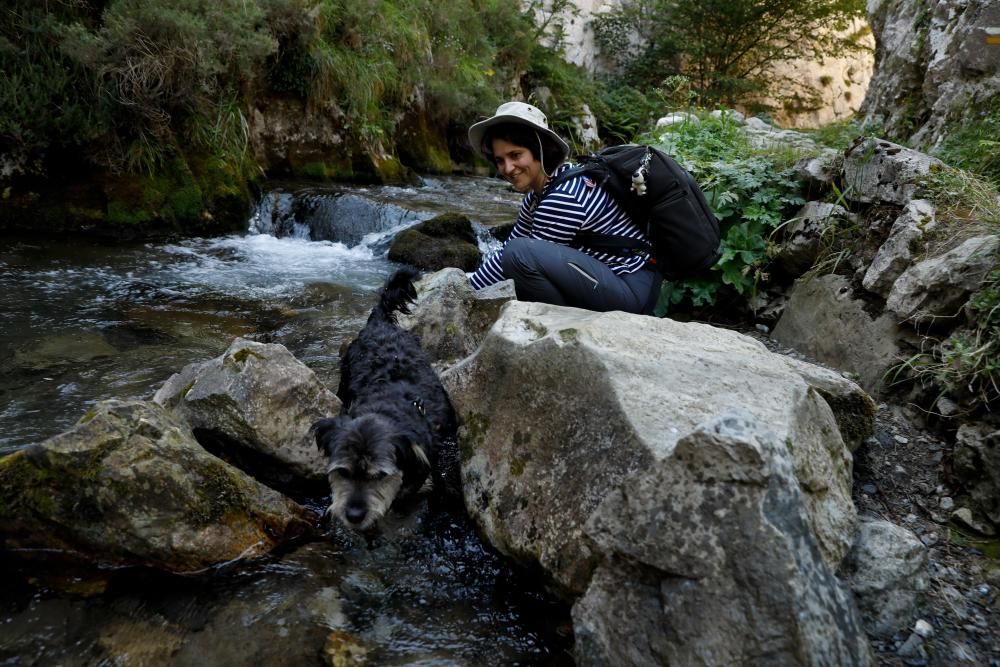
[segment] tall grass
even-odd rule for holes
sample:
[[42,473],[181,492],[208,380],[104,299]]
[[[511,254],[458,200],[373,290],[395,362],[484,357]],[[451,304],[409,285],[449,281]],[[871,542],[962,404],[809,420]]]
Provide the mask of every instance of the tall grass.
[[560,110],[578,106],[585,75],[562,62],[557,51],[538,46],[533,19],[513,2],[496,0],[172,0],[81,0],[41,3],[34,0],[9,0],[0,29],[0,153],[23,153],[41,159],[52,152],[73,151],[112,171],[151,174],[165,168],[192,136],[222,159],[246,161],[237,129],[258,98],[272,95],[298,97],[314,112],[336,106],[346,115],[345,133],[357,140],[392,142],[399,117],[416,107],[427,108],[432,124],[441,131],[489,113],[499,101],[521,91],[522,82],[545,81],[561,101]]

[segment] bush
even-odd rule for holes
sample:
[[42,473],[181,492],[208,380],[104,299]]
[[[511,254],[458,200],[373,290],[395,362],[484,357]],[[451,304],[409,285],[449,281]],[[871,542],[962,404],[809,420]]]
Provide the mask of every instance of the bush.
[[947,136],[936,153],[942,160],[955,167],[968,171],[989,181],[996,187],[1000,187],[1000,110],[997,106],[1000,102],[1000,96],[985,105],[983,110],[974,114],[972,119]]
[[735,296],[748,297],[754,294],[760,283],[767,281],[768,241],[771,234],[785,221],[791,210],[805,202],[798,193],[799,185],[793,176],[791,165],[783,162],[780,157],[760,152],[752,147],[737,122],[725,115],[720,118],[705,116],[702,120],[669,125],[663,133],[642,138],[670,154],[696,178],[720,221],[722,233],[722,256],[707,277],[665,283],[656,311],[659,316],[683,304],[699,307],[715,305],[720,299]]

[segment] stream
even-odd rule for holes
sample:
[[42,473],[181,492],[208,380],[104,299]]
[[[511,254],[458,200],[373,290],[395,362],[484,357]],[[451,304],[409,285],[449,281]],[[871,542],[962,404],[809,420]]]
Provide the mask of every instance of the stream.
[[[339,346],[361,328],[382,282],[397,267],[385,258],[392,238],[400,230],[443,212],[466,213],[476,226],[484,251],[492,245],[487,227],[513,220],[520,197],[498,180],[442,176],[415,187],[321,187],[290,183],[271,184],[250,215],[246,234],[175,242],[107,246],[73,241],[6,240],[0,254],[0,456],[67,430],[95,403],[108,398],[149,399],[168,377],[187,364],[219,356],[237,336],[284,345],[329,387],[336,388]],[[176,577],[147,572],[117,572],[105,590],[88,592],[73,584],[72,573],[47,572],[18,576],[7,566],[0,601],[0,665],[291,665],[358,664],[457,665],[572,664],[569,610],[480,540],[464,511],[422,504],[391,513],[379,535],[365,539],[334,528],[324,538],[253,563],[235,564],[200,577]],[[307,503],[321,509],[326,499],[316,497]]]

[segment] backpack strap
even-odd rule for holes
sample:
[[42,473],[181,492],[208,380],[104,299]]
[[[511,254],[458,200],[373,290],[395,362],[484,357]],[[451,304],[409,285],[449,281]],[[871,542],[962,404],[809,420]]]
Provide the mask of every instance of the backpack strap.
[[[576,234],[574,240],[583,245],[597,249],[608,250],[620,255],[628,256],[638,251],[652,253],[652,245],[639,239],[598,233],[581,231]],[[550,191],[559,185],[573,178],[580,176],[593,176],[596,183],[600,188],[610,177],[610,171],[601,156],[591,155],[577,158],[580,164],[565,171],[549,181]],[[544,197],[544,195],[535,201],[535,208],[539,205]],[[634,219],[632,224],[638,224]]]

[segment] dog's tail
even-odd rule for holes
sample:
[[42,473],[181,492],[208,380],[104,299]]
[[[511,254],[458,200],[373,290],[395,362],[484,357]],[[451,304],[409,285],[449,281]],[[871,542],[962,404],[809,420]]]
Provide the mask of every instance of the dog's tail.
[[409,314],[409,305],[415,302],[417,295],[413,282],[420,276],[419,271],[411,268],[403,268],[396,271],[385,284],[379,302],[371,313],[371,318],[379,318],[395,323],[397,313]]

